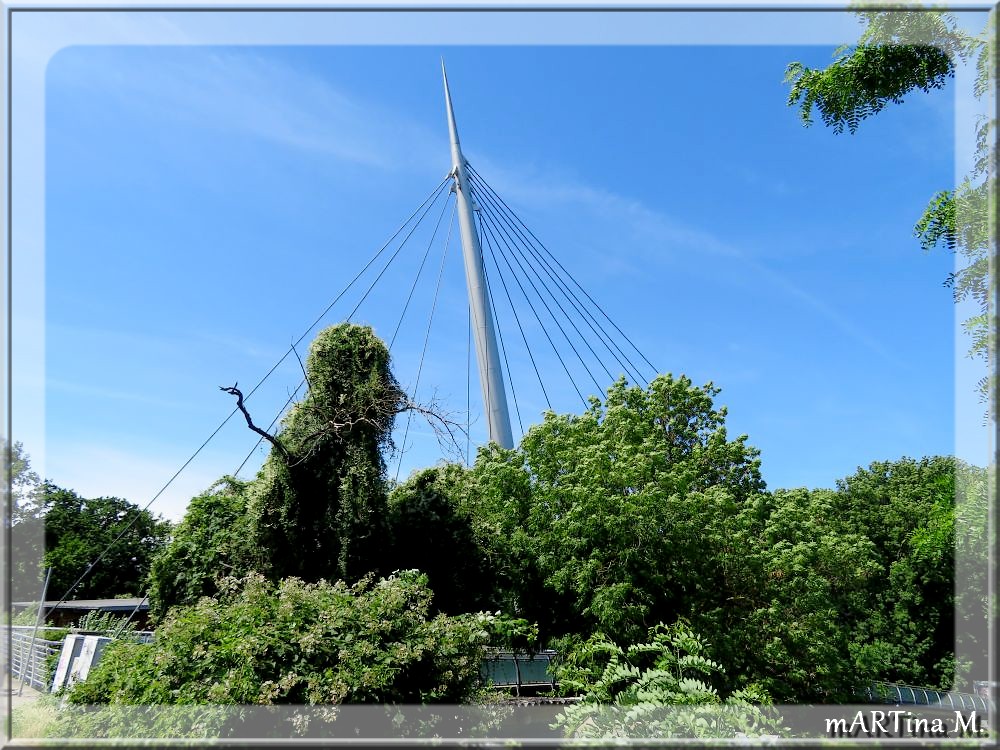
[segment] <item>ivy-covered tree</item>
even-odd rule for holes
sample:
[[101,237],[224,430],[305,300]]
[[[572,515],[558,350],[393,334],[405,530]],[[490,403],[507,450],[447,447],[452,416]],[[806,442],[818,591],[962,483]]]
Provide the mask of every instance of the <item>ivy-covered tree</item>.
[[[857,44],[837,49],[834,62],[825,69],[813,69],[795,61],[788,66],[786,80],[791,86],[788,104],[798,106],[803,123],[810,126],[814,109],[835,133],[856,132],[862,120],[881,112],[889,103],[900,103],[912,92],[943,88],[954,75],[956,62],[974,60],[977,68],[973,94],[980,99],[995,91],[996,51],[992,34],[996,21],[994,8],[982,32],[973,36],[961,29],[954,15],[931,9],[858,12],[866,25]],[[991,176],[995,166],[995,119],[983,116],[976,125],[977,150],[973,168],[955,189],[942,190],[933,196],[913,229],[923,249],[944,248],[963,256],[963,266],[948,276],[945,283],[953,290],[956,303],[968,299],[978,304],[979,312],[962,324],[972,339],[968,355],[988,359],[991,334],[996,330],[988,321],[992,285],[989,272],[989,254],[996,236],[995,209],[990,207],[996,184]],[[983,401],[990,402],[991,390],[988,376],[978,384]]]
[[159,617],[176,604],[194,604],[200,596],[214,596],[219,578],[257,571],[275,582],[291,576],[307,581],[354,581],[371,572],[385,574],[399,568],[391,563],[389,510],[383,452],[391,448],[391,431],[396,414],[407,409],[419,412],[445,435],[451,424],[433,408],[410,403],[392,375],[388,350],[369,327],[343,323],[322,330],[313,342],[304,366],[308,387],[307,395],[288,411],[277,434],[270,434],[255,425],[237,385],[221,389],[233,395],[249,427],[269,441],[272,449],[255,479],[246,483],[228,477],[192,503],[171,544],[154,566],[152,581],[152,610]]
[[247,487],[247,507],[253,543],[263,552],[264,572],[275,581],[292,575],[308,581],[345,579],[354,580],[380,567],[380,554],[388,542],[386,473],[382,451],[390,446],[393,421],[407,400],[389,369],[389,351],[368,327],[344,324],[323,329],[312,343],[305,365],[308,394],[291,408],[278,435],[270,438],[272,449],[256,479]]

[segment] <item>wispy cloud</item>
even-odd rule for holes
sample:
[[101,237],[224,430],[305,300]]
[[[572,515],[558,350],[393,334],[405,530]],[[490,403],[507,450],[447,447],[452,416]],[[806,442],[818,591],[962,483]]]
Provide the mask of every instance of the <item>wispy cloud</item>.
[[250,135],[278,145],[378,169],[440,165],[441,134],[434,134],[400,112],[393,111],[335,85],[329,80],[261,53],[197,47],[174,49],[168,57],[161,48],[148,47],[148,56],[132,48],[126,54],[112,48],[73,47],[55,57],[52,66],[58,66],[59,80],[83,87],[102,87],[133,107],[146,106],[150,115],[161,121],[178,121],[229,133]]
[[128,391],[78,383],[59,379],[49,378],[45,381],[47,388],[53,390],[93,399],[135,403],[177,410],[186,410],[197,411],[194,407],[181,401],[160,398],[143,391]]
[[546,206],[587,218],[588,223],[615,228],[614,235],[629,245],[629,259],[647,270],[672,258],[708,256],[716,263],[722,261],[744,267],[751,278],[764,282],[799,304],[814,311],[856,342],[896,367],[907,368],[906,364],[892,353],[867,331],[853,322],[848,316],[810,290],[801,286],[788,276],[775,270],[744,249],[712,232],[686,223],[631,197],[578,182],[547,179],[530,168],[502,167],[485,160],[483,171],[489,171],[491,182],[498,193],[509,197],[510,202],[535,207]]

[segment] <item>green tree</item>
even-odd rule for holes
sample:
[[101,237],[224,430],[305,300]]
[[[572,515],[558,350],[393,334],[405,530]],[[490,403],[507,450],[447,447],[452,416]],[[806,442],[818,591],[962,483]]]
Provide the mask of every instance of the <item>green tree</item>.
[[780,702],[823,702],[852,701],[859,686],[867,683],[875,674],[859,673],[849,651],[853,623],[861,609],[867,610],[863,587],[878,571],[874,549],[863,529],[843,528],[835,523],[836,497],[834,491],[796,489],[757,495],[738,509],[736,518],[728,526],[724,576],[717,578],[722,596],[713,607],[691,613],[692,624],[702,632],[716,633],[716,655],[731,667],[730,689],[758,683]]
[[391,531],[391,545],[387,556],[391,559],[391,569],[418,569],[427,574],[430,588],[434,591],[433,609],[450,615],[498,607],[495,578],[488,556],[488,547],[477,533],[466,504],[461,499],[468,493],[469,471],[456,464],[448,464],[417,472],[402,484],[394,488],[389,497],[389,523]]
[[[715,579],[721,591],[738,606],[691,613],[692,624],[701,632],[717,633],[715,654],[731,667],[737,685],[756,680],[779,701],[849,701],[872,680],[887,680],[947,689],[958,681],[966,687],[985,665],[986,605],[982,592],[987,561],[986,524],[987,512],[986,473],[947,456],[874,463],[837,483],[837,490],[778,490],[771,495],[761,494],[741,506],[736,523],[727,525],[729,542],[739,553],[722,560],[726,574]],[[956,579],[955,543],[962,544],[965,569],[974,580]],[[962,597],[963,632],[956,633],[956,589]],[[956,476],[963,478],[963,501],[956,506]],[[956,635],[963,661],[956,665]]]
[[[860,663],[871,660],[881,679],[948,688],[956,681],[955,647],[958,634],[965,639],[985,630],[985,611],[980,603],[965,607],[969,632],[956,633],[956,589],[975,591],[976,581],[956,580],[956,533],[961,510],[963,547],[968,567],[985,571],[987,564],[985,471],[970,467],[949,456],[875,463],[838,482],[837,503],[833,513],[841,528],[863,529],[875,547],[878,570],[863,587],[864,599],[871,604],[853,627],[852,651]],[[956,506],[956,477],[963,475],[969,488],[961,504]],[[987,660],[981,659],[979,664],[963,664],[958,679],[965,683],[971,669],[984,670]],[[986,679],[978,674],[971,679]]]
[[[973,91],[978,99],[995,91],[995,39],[991,38],[995,22],[995,10],[991,12],[983,33],[973,36],[960,29],[954,15],[935,10],[903,11],[859,12],[866,26],[857,44],[836,50],[834,63],[818,71],[795,61],[788,66],[786,80],[791,86],[788,104],[797,105],[804,124],[811,125],[813,109],[818,110],[824,123],[838,133],[856,131],[861,121],[881,111],[888,103],[901,103],[909,92],[942,88],[954,75],[956,61],[975,60],[978,72]],[[996,233],[994,196],[996,183],[990,176],[995,165],[995,119],[982,117],[976,127],[977,152],[974,167],[955,189],[941,191],[933,196],[913,229],[925,251],[939,246],[962,255],[965,264],[946,279],[957,303],[971,298],[980,310],[963,324],[972,341],[968,355],[987,359],[995,327],[989,324],[992,284],[989,272],[989,256]],[[978,384],[983,401],[989,402],[992,392],[988,376]]]
[[[12,601],[36,601],[41,593],[43,572],[48,566],[53,568],[47,594],[48,599],[61,597],[82,574],[86,576],[70,594],[71,598],[109,598],[117,596],[144,596],[146,579],[152,560],[165,545],[170,532],[170,523],[124,499],[109,497],[90,499],[41,479],[31,468],[30,459],[20,442],[11,447],[11,482],[12,496],[11,519]],[[92,571],[87,568],[103,551],[105,555]]]
[[476,517],[501,548],[497,555],[510,572],[504,576],[514,588],[509,597],[517,615],[539,623],[545,637],[574,633],[586,635],[599,631],[623,642],[635,642],[656,621],[673,621],[713,588],[699,565],[710,553],[700,545],[702,509],[716,502],[739,504],[763,489],[757,451],[746,444],[746,435],[729,441],[724,424],[725,409],[713,406],[714,386],[694,387],[688,378],[658,376],[647,388],[629,387],[622,380],[609,389],[605,404],[596,399],[582,416],[546,414],[542,423],[531,428],[515,451],[491,447],[480,452],[474,469]]
[[[109,598],[119,596],[145,596],[146,582],[152,559],[166,543],[170,530],[169,523],[123,499],[112,497],[85,499],[75,492],[44,482],[39,493],[40,518],[44,524],[45,551],[42,562],[43,566],[53,568],[49,588],[49,599],[69,593],[72,598]],[[69,592],[70,587],[86,573],[76,588]],[[90,565],[103,553],[101,560],[91,570]]]
[[154,620],[160,620],[171,606],[195,604],[201,597],[217,595],[219,579],[245,574],[260,567],[259,550],[253,545],[246,510],[246,483],[226,476],[205,493],[192,499],[181,522],[173,531],[169,544],[153,559],[150,572],[150,613]]

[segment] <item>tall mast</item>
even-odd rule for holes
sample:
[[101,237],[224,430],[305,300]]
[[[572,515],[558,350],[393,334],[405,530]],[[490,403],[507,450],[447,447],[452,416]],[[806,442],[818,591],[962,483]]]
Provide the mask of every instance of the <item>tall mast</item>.
[[442,70],[451,146],[454,182],[469,300],[472,318],[484,408],[487,416],[489,440],[507,449],[514,447],[502,373],[500,367],[495,331],[485,279],[482,251],[474,220],[472,201],[466,170],[466,161],[461,151],[443,59]]

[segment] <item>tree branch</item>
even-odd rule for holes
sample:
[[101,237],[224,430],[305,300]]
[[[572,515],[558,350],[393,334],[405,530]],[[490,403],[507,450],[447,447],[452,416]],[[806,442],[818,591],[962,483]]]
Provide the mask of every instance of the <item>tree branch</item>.
[[288,452],[284,445],[274,436],[254,424],[250,415],[244,405],[244,397],[242,393],[238,388],[238,382],[231,387],[220,386],[219,389],[237,397],[237,407],[244,416],[248,426],[251,430],[270,442],[279,452],[287,463],[289,456]]

